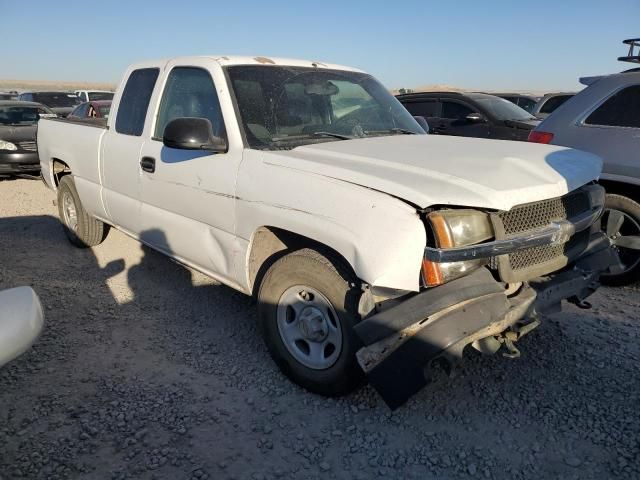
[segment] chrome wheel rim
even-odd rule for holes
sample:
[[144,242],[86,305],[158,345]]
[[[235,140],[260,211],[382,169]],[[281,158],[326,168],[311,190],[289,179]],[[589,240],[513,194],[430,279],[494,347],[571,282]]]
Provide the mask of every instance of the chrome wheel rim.
[[77,217],[77,212],[76,208],[75,203],[72,196],[69,192],[64,192],[62,199],[62,209],[65,223],[68,228],[76,233],[78,224]]
[[329,300],[319,291],[311,287],[301,285],[297,285],[287,289],[280,297],[277,308],[277,323],[280,336],[289,353],[299,362],[306,367],[316,370],[323,370],[329,368],[335,364],[341,352],[343,340],[342,331],[339,318]]
[[617,253],[620,262],[609,270],[609,274],[620,274],[625,273],[635,268],[640,262],[640,223],[634,218],[626,213],[619,210],[611,209],[605,209],[602,222],[603,228],[610,241]]

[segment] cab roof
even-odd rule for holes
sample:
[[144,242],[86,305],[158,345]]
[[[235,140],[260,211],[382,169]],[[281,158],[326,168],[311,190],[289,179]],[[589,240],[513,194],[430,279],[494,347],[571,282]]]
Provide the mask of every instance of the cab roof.
[[310,67],[359,72],[364,73],[363,71],[352,67],[318,61],[260,56],[233,56],[208,55],[204,56],[188,56],[168,58],[135,63],[132,67],[134,68],[164,65],[170,62],[181,63],[189,63],[190,60],[196,60],[209,59],[216,62],[223,67],[241,65],[265,65],[303,67]]

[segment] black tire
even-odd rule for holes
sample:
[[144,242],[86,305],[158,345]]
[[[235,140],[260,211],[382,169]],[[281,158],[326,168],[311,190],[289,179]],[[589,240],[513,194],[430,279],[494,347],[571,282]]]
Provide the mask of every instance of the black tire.
[[[82,205],[73,180],[72,175],[65,175],[60,181],[58,186],[57,197],[59,216],[61,222],[65,233],[70,242],[78,247],[83,248],[95,246],[99,244],[105,239],[108,232],[109,226],[88,214]],[[76,214],[76,220],[75,224],[70,218],[70,214],[65,212],[65,208],[66,202],[71,202]]]
[[[608,210],[616,210],[628,217],[623,224],[620,230],[620,234],[632,235],[636,235],[640,234],[640,204],[633,200],[625,196],[616,194],[607,194],[605,202],[605,213],[603,216],[603,230],[606,230]],[[620,257],[627,267],[621,273],[603,273],[601,276],[601,282],[606,285],[613,286],[622,286],[631,284],[640,280],[640,250],[633,251],[626,249],[620,249],[619,252]]]
[[[265,342],[272,357],[283,373],[299,385],[315,393],[327,396],[337,396],[349,393],[363,383],[364,375],[356,359],[356,352],[362,346],[352,327],[359,321],[358,304],[361,293],[358,280],[348,267],[337,256],[310,249],[302,249],[290,253],[275,261],[266,272],[260,286],[258,293],[259,322]],[[278,304],[284,293],[292,287],[299,285],[307,286],[320,292],[330,303],[338,317],[342,344],[336,362],[324,369],[309,368],[295,358],[286,347],[278,326]]]

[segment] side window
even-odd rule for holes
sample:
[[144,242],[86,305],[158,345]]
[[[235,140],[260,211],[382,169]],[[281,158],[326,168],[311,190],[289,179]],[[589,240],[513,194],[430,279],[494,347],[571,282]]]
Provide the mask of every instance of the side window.
[[115,126],[116,132],[128,135],[140,136],[144,128],[145,119],[150,99],[160,70],[156,68],[134,70],[129,77],[120,100]]
[[589,116],[585,121],[585,124],[593,125],[625,127],[640,128],[640,84],[623,89],[615,94],[607,100],[593,112]]
[[521,97],[518,102],[518,106],[519,106],[528,112],[531,113],[533,109],[535,106],[536,102],[532,100],[527,98]]
[[206,70],[194,67],[176,67],[169,73],[157,117],[154,138],[162,138],[165,127],[173,119],[184,117],[196,117],[208,119],[212,125],[214,135],[222,138],[226,138],[226,133],[218,97],[212,78]]
[[551,113],[573,96],[571,95],[560,95],[551,97],[542,105],[540,109],[540,113],[547,113],[547,114]]
[[425,100],[419,101],[414,101],[408,102],[403,104],[408,111],[414,116],[433,117],[440,117],[441,105],[437,100]]
[[462,120],[468,115],[475,112],[467,106],[457,102],[449,101],[444,100],[443,103],[443,112],[442,117],[448,119]]

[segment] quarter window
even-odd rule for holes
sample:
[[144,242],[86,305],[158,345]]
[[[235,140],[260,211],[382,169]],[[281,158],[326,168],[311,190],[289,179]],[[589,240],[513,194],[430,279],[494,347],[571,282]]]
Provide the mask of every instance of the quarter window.
[[157,117],[154,138],[162,138],[166,126],[171,120],[184,117],[195,117],[208,119],[211,123],[214,135],[223,138],[227,138],[220,106],[213,80],[207,71],[197,67],[176,67],[169,73]]
[[145,119],[150,99],[160,70],[156,68],[148,68],[135,70],[131,73],[123,92],[118,109],[115,128],[118,133],[135,136],[139,136],[143,133]]
[[599,107],[585,120],[585,124],[593,125],[640,128],[640,84],[623,89],[615,94],[607,100]]

